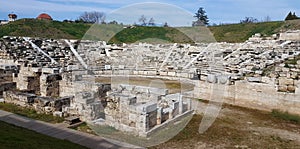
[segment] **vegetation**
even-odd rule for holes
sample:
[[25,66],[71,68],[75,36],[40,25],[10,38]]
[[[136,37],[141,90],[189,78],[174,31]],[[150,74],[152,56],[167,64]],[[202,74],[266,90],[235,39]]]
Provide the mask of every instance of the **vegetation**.
[[[53,38],[57,39],[61,38],[76,39],[80,39],[84,36],[86,37],[87,31],[92,32],[89,34],[93,35],[99,32],[104,36],[112,31],[106,29],[114,28],[108,26],[116,26],[115,24],[103,25],[99,27],[104,27],[103,32],[99,31],[97,27],[92,28],[92,24],[84,23],[79,21],[78,23],[65,21],[63,22],[55,21],[51,21],[31,19],[21,19],[14,22],[4,25],[0,26],[0,37],[7,35],[14,36],[25,36],[36,37]],[[287,30],[292,29],[300,29],[300,20],[291,20],[289,21],[285,21],[253,23],[246,23],[212,26],[208,27],[214,36],[217,41],[222,42],[243,42],[256,33],[260,33],[265,36],[268,36],[278,32]],[[195,33],[202,35],[201,30],[194,30],[193,27],[184,27],[184,30],[192,30],[186,35],[179,31],[183,28],[182,27],[178,28],[164,27],[154,27],[140,26],[131,28],[127,28],[123,29],[123,26],[119,25],[118,29],[118,33],[109,41],[112,43],[122,43],[120,42],[133,43],[139,41],[147,42],[146,38],[147,39],[158,39],[165,42],[192,43],[192,39]],[[250,20],[246,18],[246,22]],[[90,27],[92,29],[93,30],[89,31]],[[108,37],[110,40],[110,33]]]
[[250,37],[256,33],[260,33],[265,36],[269,36],[275,33],[279,32],[280,27],[285,24],[282,22],[277,21],[279,22],[273,22],[253,23],[233,24],[227,25],[215,26],[209,27],[209,28],[214,35],[217,41],[230,42],[242,42],[246,40]]
[[76,39],[80,39],[90,27],[91,25],[92,24],[78,23],[73,23],[54,21],[41,20],[31,19],[21,19],[16,21],[5,25],[0,26],[0,37],[9,35],[12,36],[23,36],[36,37],[53,38],[57,39],[61,38]]
[[289,12],[285,19],[287,21],[288,20],[292,20],[299,19],[299,18],[295,13],[294,11],[294,13],[290,12]]
[[197,12],[196,12],[194,17],[198,19],[193,23],[193,26],[200,26],[207,25],[209,24],[209,20],[206,14],[206,12],[203,7],[200,7]]
[[273,109],[271,113],[273,117],[279,118],[285,120],[297,123],[300,123],[300,116],[298,115],[291,114],[287,112],[283,112],[279,110]]
[[258,23],[258,20],[256,18],[250,17],[245,17],[245,19],[241,20],[240,23]]
[[85,148],[85,147],[78,145],[66,140],[62,140],[51,137],[31,131],[27,129],[8,124],[4,122],[0,121],[0,144],[1,144],[0,148],[3,149],[10,149],[14,148],[19,149],[32,149],[36,148],[49,149],[63,149],[68,148],[77,149],[81,149]]
[[6,111],[10,112],[23,116],[38,120],[39,120],[52,123],[59,123],[64,121],[64,119],[60,117],[56,117],[52,115],[49,114],[37,113],[38,112],[34,110],[29,108],[24,108],[13,104],[7,103],[0,103],[0,109]]
[[293,59],[289,59],[284,62],[286,66],[287,65],[288,67],[289,64],[294,65],[296,65],[298,63],[296,62],[300,60],[300,55],[297,55],[299,56],[295,56]]
[[163,40],[167,42],[186,43],[193,43],[193,41],[187,36],[175,28],[165,27],[150,27],[142,26],[138,26],[134,28],[127,28],[116,34],[109,42],[112,43],[121,43],[125,42],[126,43],[133,43],[141,40],[148,39],[153,38],[151,39],[156,39]]
[[106,16],[104,12],[100,12],[94,11],[92,12],[85,12],[80,15],[77,21],[81,22],[90,23],[103,23],[101,24],[105,23],[105,20]]
[[86,122],[84,122],[74,127],[70,127],[70,128],[83,132],[91,134],[96,135],[94,131],[90,128]]

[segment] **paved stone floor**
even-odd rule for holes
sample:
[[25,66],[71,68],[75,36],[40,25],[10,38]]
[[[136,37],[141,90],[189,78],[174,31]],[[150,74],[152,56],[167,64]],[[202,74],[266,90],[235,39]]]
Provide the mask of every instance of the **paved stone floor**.
[[52,124],[36,120],[31,119],[21,116],[8,112],[0,110],[0,120],[5,122],[11,124],[32,130],[42,134],[46,135],[60,139],[64,139],[83,146],[94,149],[110,148],[114,149],[133,148],[142,148],[137,146],[136,146],[122,142],[116,141],[117,140],[104,139],[103,137],[97,136],[94,135],[81,132],[67,128],[65,128],[65,126],[58,124]]

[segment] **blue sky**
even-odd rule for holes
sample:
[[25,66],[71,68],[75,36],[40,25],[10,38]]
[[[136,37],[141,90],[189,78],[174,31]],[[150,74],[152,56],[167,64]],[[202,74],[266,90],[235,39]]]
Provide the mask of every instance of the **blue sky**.
[[[157,24],[167,22],[171,25],[176,26],[183,26],[190,25],[193,20],[192,15],[196,12],[199,7],[203,7],[206,11],[211,24],[214,23],[218,24],[221,23],[236,23],[245,17],[253,17],[262,20],[268,15],[273,21],[278,20],[283,20],[289,11],[296,12],[300,17],[300,4],[299,0],[176,0],[178,1],[170,0],[154,0],[150,1],[142,0],[136,1],[138,0],[0,0],[0,19],[7,19],[7,15],[12,12],[17,14],[19,18],[34,18],[40,13],[45,12],[51,15],[56,20],[60,20],[69,19],[73,20],[77,19],[80,14],[85,11],[97,11],[106,12],[108,20],[116,19],[117,21],[131,24],[138,21],[138,19],[143,13],[149,20],[152,16]],[[155,3],[149,3],[151,2],[157,2]]]

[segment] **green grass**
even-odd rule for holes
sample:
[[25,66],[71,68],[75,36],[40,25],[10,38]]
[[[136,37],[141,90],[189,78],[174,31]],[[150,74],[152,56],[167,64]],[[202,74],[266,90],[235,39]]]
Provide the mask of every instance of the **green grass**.
[[160,43],[162,40],[167,42],[176,43],[193,43],[193,41],[186,35],[181,32],[175,28],[165,27],[151,27],[137,26],[139,27],[131,28],[127,28],[116,34],[109,42],[112,43],[133,43],[137,42],[141,40],[150,39],[153,41],[153,39],[158,39]]
[[140,26],[133,28],[124,28],[120,25],[96,25],[81,23],[73,23],[54,21],[50,21],[31,19],[21,19],[5,25],[0,25],[0,37],[7,35],[12,36],[23,36],[36,37],[53,38],[57,39],[61,38],[76,39],[92,39],[108,41],[111,43],[129,43],[140,42],[163,43],[184,43],[203,42],[211,42],[215,41],[222,42],[243,42],[256,33],[260,33],[264,36],[270,36],[270,35],[291,29],[300,29],[300,20],[267,22],[243,24],[236,24],[213,26],[207,28],[205,27],[178,27],[174,28],[170,27],[146,27]]
[[209,27],[209,28],[213,34],[217,41],[228,42],[243,42],[256,33],[260,33],[265,36],[269,36],[271,35],[279,32],[279,28],[285,24],[284,22],[280,21],[277,22],[269,22],[259,23],[239,24],[234,24],[217,26]]
[[300,116],[298,115],[291,114],[287,112],[283,112],[279,110],[273,109],[271,113],[273,117],[279,118],[285,120],[297,123],[300,123]]
[[299,55],[297,56],[296,56],[292,59],[287,60],[284,62],[286,65],[293,64],[291,65],[295,65],[298,63],[296,62],[300,60],[300,55]]
[[70,149],[68,148],[77,149],[81,149],[85,148],[85,147],[78,145],[66,140],[62,140],[51,137],[41,134],[35,132],[24,128],[19,127],[0,121],[0,148],[3,149]]
[[25,36],[34,37],[53,38],[57,39],[61,38],[76,39],[80,39],[89,28],[91,26],[90,24],[76,23],[71,23],[55,21],[38,20],[34,19],[21,19],[16,21],[5,25],[0,26],[0,37],[5,36]]
[[13,104],[7,103],[0,103],[0,109],[6,111],[13,113],[30,118],[47,122],[54,123],[59,123],[64,121],[64,119],[60,117],[56,117],[52,115],[48,114],[38,113],[34,110],[29,108],[24,108]]

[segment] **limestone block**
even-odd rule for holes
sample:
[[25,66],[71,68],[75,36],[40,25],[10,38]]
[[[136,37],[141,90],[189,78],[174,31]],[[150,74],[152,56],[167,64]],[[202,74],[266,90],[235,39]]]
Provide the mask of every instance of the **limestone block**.
[[282,67],[275,67],[275,71],[278,72],[282,71]]
[[156,76],[156,71],[148,71],[148,75],[154,76],[155,74]]
[[160,74],[162,76],[167,76],[168,73],[163,71],[161,71]]
[[285,85],[294,85],[294,80],[293,79],[289,79],[284,77],[280,77],[279,80],[279,84],[280,86]]
[[288,91],[291,92],[295,92],[296,88],[294,85],[288,85],[287,88]]
[[176,72],[168,72],[168,76],[175,76],[176,74]]
[[148,113],[158,110],[157,109],[157,103],[149,102],[148,103],[142,104],[138,106],[137,107],[138,112],[141,113],[145,113],[143,112]]
[[287,68],[283,67],[282,70],[284,72],[289,72],[290,70],[290,68]]
[[267,77],[262,77],[262,80],[260,80],[264,83],[271,84],[275,84],[275,83],[274,79]]
[[133,73],[134,75],[138,75],[139,74],[138,71],[134,70]]
[[262,80],[262,78],[260,77],[247,77],[247,81],[250,82],[261,82]]
[[298,77],[298,73],[296,72],[291,72],[291,77],[292,79],[296,79]]
[[278,75],[281,77],[287,77],[287,73],[286,72],[282,72]]
[[207,77],[207,81],[210,83],[217,83],[217,77],[215,75],[209,74]]
[[93,93],[87,92],[77,92],[75,96],[75,100],[74,98],[75,102],[77,102],[83,104],[89,104],[93,102],[94,102],[94,97]]
[[287,92],[288,90],[287,91],[287,86],[278,86],[278,91],[281,92]]
[[218,76],[217,77],[218,83],[223,84],[227,84],[229,80],[228,76],[222,75]]

